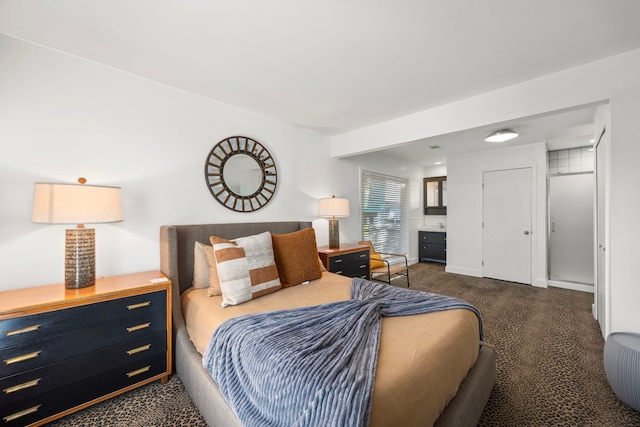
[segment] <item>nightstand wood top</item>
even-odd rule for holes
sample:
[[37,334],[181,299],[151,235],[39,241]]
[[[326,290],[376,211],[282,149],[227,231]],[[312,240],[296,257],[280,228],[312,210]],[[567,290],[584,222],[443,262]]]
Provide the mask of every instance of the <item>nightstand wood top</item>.
[[318,252],[326,254],[330,256],[345,254],[355,252],[359,252],[365,250],[369,251],[369,247],[365,245],[355,244],[350,244],[344,243],[346,244],[340,244],[340,249],[331,249],[327,246],[318,247]]

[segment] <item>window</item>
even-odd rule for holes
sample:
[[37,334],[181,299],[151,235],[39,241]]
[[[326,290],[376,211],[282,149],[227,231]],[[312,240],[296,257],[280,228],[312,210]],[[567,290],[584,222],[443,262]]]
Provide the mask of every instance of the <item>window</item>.
[[404,254],[408,254],[408,179],[389,176],[362,170],[361,175],[361,216],[362,240],[371,240],[378,251]]

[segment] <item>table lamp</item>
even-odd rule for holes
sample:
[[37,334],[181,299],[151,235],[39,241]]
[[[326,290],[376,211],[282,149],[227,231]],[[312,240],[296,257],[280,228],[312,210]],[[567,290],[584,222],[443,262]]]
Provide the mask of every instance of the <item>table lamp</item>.
[[324,198],[319,200],[319,216],[329,218],[329,249],[340,249],[339,234],[339,223],[336,218],[349,216],[349,199],[336,198],[335,195],[330,198]]
[[35,183],[33,212],[32,221],[36,223],[57,224],[78,224],[76,229],[66,229],[65,256],[65,289],[76,289],[93,286],[95,282],[95,228],[85,228],[84,224],[97,223],[119,222],[123,220],[121,204],[121,189],[117,187],[105,186],[83,185],[87,180],[79,177],[78,184],[46,183]]

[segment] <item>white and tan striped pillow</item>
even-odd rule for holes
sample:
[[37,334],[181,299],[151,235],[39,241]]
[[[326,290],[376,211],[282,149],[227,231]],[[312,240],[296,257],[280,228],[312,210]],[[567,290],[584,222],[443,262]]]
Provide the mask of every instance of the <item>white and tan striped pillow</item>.
[[231,241],[214,236],[210,237],[216,264],[220,286],[223,298],[222,307],[239,304],[276,291],[282,288],[274,258],[271,235],[268,231],[257,235],[240,238]]

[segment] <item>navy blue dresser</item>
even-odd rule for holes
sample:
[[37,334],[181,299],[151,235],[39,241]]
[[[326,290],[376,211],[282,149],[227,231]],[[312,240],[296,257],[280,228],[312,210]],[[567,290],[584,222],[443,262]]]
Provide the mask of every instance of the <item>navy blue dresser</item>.
[[62,284],[0,292],[0,426],[40,425],[155,380],[166,382],[171,371],[171,358],[168,348],[171,342],[170,305],[170,282],[164,278],[160,272],[148,272],[97,279],[94,287],[67,291]]

